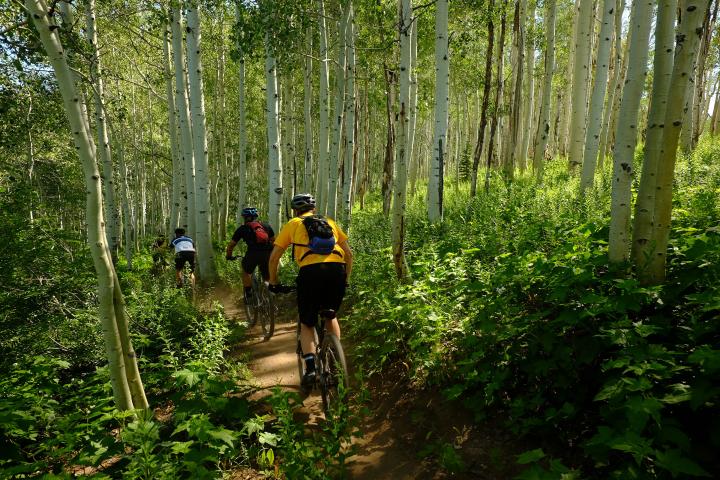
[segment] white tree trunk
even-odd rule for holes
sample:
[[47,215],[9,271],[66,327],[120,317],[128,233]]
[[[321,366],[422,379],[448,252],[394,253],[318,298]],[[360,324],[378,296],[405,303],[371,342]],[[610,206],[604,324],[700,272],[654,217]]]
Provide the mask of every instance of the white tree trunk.
[[584,144],[587,115],[588,78],[590,70],[590,52],[592,32],[592,14],[593,0],[579,0],[576,35],[575,40],[575,50],[573,66],[573,74],[571,96],[570,138],[569,161],[570,169],[581,164]]
[[601,26],[598,36],[598,45],[595,75],[587,121],[584,151],[582,159],[581,190],[583,191],[593,185],[595,173],[602,123],[602,116],[608,76],[612,34],[615,6],[615,0],[603,0],[602,8]]
[[531,28],[526,36],[526,46],[525,61],[526,59],[525,88],[526,96],[523,103],[523,114],[520,133],[522,138],[518,155],[520,169],[524,172],[527,167],[528,151],[531,133],[533,131],[533,127],[535,96],[534,73],[535,69],[535,42],[531,38],[534,34],[536,28],[535,15],[535,5],[532,5],[529,15]]
[[324,4],[324,0],[318,0],[319,14],[318,20],[320,43],[320,52],[319,106],[320,114],[320,126],[318,134],[319,144],[316,189],[318,212],[323,213],[327,212],[328,198],[328,171],[329,139],[329,80],[327,34]]
[[239,61],[238,71],[239,93],[239,121],[238,144],[239,153],[238,178],[238,201],[236,215],[236,224],[240,225],[242,221],[241,211],[247,206],[246,179],[247,173],[246,150],[247,141],[246,126],[245,99],[245,60],[242,56]]
[[195,165],[193,147],[193,140],[191,128],[186,81],[186,69],[184,56],[182,19],[179,6],[172,9],[172,35],[176,96],[177,106],[179,113],[179,129],[181,144],[182,161],[184,169],[187,215],[187,225],[182,225],[190,237],[195,237]]
[[333,124],[332,139],[329,163],[329,170],[327,215],[334,218],[336,214],[338,186],[338,171],[340,163],[341,145],[343,129],[345,86],[346,54],[346,32],[350,10],[349,0],[345,4],[340,22],[338,28],[338,61],[336,66],[335,89],[335,120]]
[[181,155],[179,151],[178,139],[177,110],[173,87],[170,60],[170,23],[164,25],[163,36],[163,64],[166,83],[166,93],[168,108],[168,121],[169,133],[172,161],[172,184],[171,211],[168,226],[168,237],[180,224],[182,207],[184,203],[183,194],[185,192],[184,179],[184,173]]
[[342,218],[346,231],[350,228],[352,209],[352,201],[355,145],[355,107],[356,103],[355,84],[355,49],[354,38],[355,34],[354,25],[354,14],[352,0],[349,0],[347,5],[348,11],[348,22],[346,28],[346,32],[345,43],[347,47],[346,76],[346,86],[347,92],[345,104],[345,127],[346,145],[343,165],[344,169],[343,196],[343,211]]
[[447,148],[448,113],[449,103],[449,50],[448,27],[448,0],[437,0],[435,43],[436,77],[434,116],[433,152],[428,185],[428,217],[431,222],[441,221],[443,200],[442,196],[443,182],[443,165]]
[[661,152],[664,124],[669,93],[669,88],[673,72],[676,10],[677,10],[677,0],[659,0],[655,34],[655,45],[652,93],[645,144],[641,178],[637,196],[633,225],[632,260],[641,273],[652,253],[650,241],[652,235],[658,162]]
[[504,146],[502,159],[503,171],[506,178],[512,179],[517,161],[516,156],[518,150],[520,122],[523,96],[522,90],[524,71],[524,50],[526,7],[526,0],[516,0],[513,27],[513,46],[511,54],[511,65],[513,72],[512,80],[513,84],[509,116],[508,131],[504,138]]
[[95,0],[88,0],[86,4],[87,36],[92,50],[91,75],[94,87],[95,113],[97,136],[97,141],[100,146],[99,152],[102,165],[102,174],[105,209],[106,228],[107,242],[114,261],[117,253],[119,238],[119,216],[116,205],[114,187],[113,168],[110,142],[108,137],[105,113],[104,98],[104,84],[101,75],[101,67],[96,27],[95,12]]
[[608,250],[610,262],[615,263],[627,261],[629,255],[630,231],[631,186],[634,174],[633,161],[637,138],[637,125],[638,113],[646,76],[648,53],[648,44],[654,0],[634,0],[630,20],[630,39],[628,69],[622,96],[613,152],[613,163],[614,167],[612,187],[610,232]]
[[193,149],[196,173],[195,184],[196,189],[195,194],[196,218],[195,229],[196,254],[199,266],[199,280],[204,284],[209,284],[215,281],[217,275],[213,257],[211,234],[211,221],[208,158],[203,87],[200,53],[200,40],[201,36],[197,0],[190,0],[187,4],[187,49],[190,101],[192,112]]
[[312,163],[313,144],[311,106],[312,102],[312,29],[309,25],[306,29],[306,45],[307,53],[304,64],[304,99],[303,103],[304,121],[304,162],[303,191],[308,192],[312,191]]
[[669,89],[673,94],[668,97],[664,125],[664,129],[656,179],[655,207],[654,212],[655,224],[651,243],[655,249],[649,266],[647,280],[657,284],[664,282],[667,248],[669,239],[672,208],[672,190],[679,135],[685,115],[686,93],[693,74],[705,15],[710,3],[702,0],[686,0],[683,5],[683,14],[677,38],[676,53]]
[[295,150],[293,142],[292,127],[293,122],[291,118],[292,112],[291,77],[288,72],[280,86],[283,93],[281,99],[281,108],[282,112],[281,123],[281,136],[284,148],[282,153],[283,165],[283,185],[285,210],[289,219],[293,217],[290,207],[290,202],[294,194],[293,189],[292,180],[294,176],[293,168],[295,164]]
[[279,133],[279,111],[277,85],[276,61],[271,49],[268,37],[266,35],[266,56],[265,63],[266,85],[266,113],[268,153],[268,197],[269,215],[268,220],[274,230],[278,232],[281,225],[281,215],[283,194],[282,175],[282,164]]
[[[225,122],[226,110],[225,87],[225,49],[223,40],[221,45],[218,63],[218,83],[217,87],[218,93],[218,110],[215,114],[219,117],[217,123],[219,126],[218,130],[215,134],[215,142],[218,146],[217,151],[219,157],[218,168],[219,174],[217,178],[219,184],[216,193],[218,200],[218,239],[222,242],[226,241],[227,227],[227,223],[229,215],[229,172],[227,156],[225,135],[226,126]],[[221,14],[220,21],[221,38],[225,39],[224,18],[224,14]]]
[[554,54],[555,46],[555,29],[556,7],[556,0],[548,0],[546,6],[546,10],[544,22],[546,44],[545,57],[545,67],[541,106],[533,157],[533,166],[537,180],[541,180],[543,175],[544,160],[550,131],[550,127],[549,123],[551,102],[552,85],[552,81],[555,68]]
[[147,408],[147,403],[137,367],[135,354],[128,336],[124,343],[120,330],[124,325],[118,325],[118,314],[115,297],[122,297],[113,264],[108,255],[103,215],[101,178],[96,162],[95,147],[86,121],[83,117],[83,100],[79,94],[53,21],[48,16],[49,9],[45,0],[26,0],[25,5],[37,29],[44,48],[48,54],[59,85],[66,113],[73,135],[74,142],[83,170],[87,192],[86,214],[88,241],[98,279],[98,293],[99,313],[104,335],[106,351],[108,357],[110,378],[116,407],[121,410],[129,410],[135,408]]
[[399,23],[400,49],[399,104],[399,111],[397,125],[397,133],[393,201],[392,230],[393,256],[397,277],[402,280],[407,277],[408,271],[404,253],[405,219],[408,167],[406,162],[407,158],[406,154],[409,125],[410,96],[411,46],[412,13],[410,0],[400,0]]

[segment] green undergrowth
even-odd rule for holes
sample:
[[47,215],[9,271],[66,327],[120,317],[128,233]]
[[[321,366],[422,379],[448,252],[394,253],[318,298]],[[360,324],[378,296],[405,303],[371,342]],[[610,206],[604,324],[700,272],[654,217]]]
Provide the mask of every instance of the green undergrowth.
[[642,287],[625,267],[610,271],[607,259],[609,188],[607,180],[583,200],[577,200],[577,179],[568,178],[563,161],[550,164],[544,185],[523,176],[509,186],[495,179],[490,192],[469,200],[464,186],[446,191],[445,221],[437,226],[428,224],[420,191],[409,206],[406,249],[411,278],[405,285],[394,281],[387,222],[375,205],[354,215],[353,236],[357,267],[352,281],[357,290],[351,319],[347,323],[357,341],[356,352],[375,371],[399,359],[410,364],[410,374],[417,385],[442,390],[446,398],[462,402],[478,419],[499,415],[513,433],[542,448],[520,456],[521,463],[530,465],[521,478],[660,478],[718,477],[720,471],[716,453],[720,447],[720,385],[716,379],[720,369],[720,204],[720,142],[703,141],[690,158],[683,159],[678,166],[667,283],[661,287]]

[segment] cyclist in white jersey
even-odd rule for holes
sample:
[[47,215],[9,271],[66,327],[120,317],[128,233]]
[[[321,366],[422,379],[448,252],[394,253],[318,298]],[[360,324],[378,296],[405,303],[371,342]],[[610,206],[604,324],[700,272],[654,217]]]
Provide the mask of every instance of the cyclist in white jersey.
[[196,255],[194,241],[189,237],[185,236],[185,230],[182,228],[177,228],[175,231],[176,238],[169,244],[174,247],[175,251],[176,281],[178,287],[182,287],[183,283],[183,269],[186,262],[189,264],[191,273],[191,281],[194,281],[194,277],[195,255]]

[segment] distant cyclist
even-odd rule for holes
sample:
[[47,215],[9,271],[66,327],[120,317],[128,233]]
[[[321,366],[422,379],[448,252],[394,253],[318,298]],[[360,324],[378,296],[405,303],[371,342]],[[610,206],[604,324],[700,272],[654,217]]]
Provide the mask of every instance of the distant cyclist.
[[226,248],[226,260],[233,260],[238,257],[232,255],[236,245],[242,240],[247,244],[247,250],[242,260],[243,274],[242,278],[244,290],[244,297],[247,304],[252,291],[252,274],[255,268],[259,268],[263,278],[268,282],[269,278],[268,262],[273,248],[274,232],[268,223],[258,221],[258,210],[254,208],[244,208],[241,213],[245,223],[237,228]]
[[190,269],[191,283],[194,282],[194,272],[196,252],[195,249],[195,245],[192,239],[185,235],[185,230],[182,228],[175,228],[175,237],[170,244],[175,250],[176,282],[178,288],[182,287],[184,282],[183,274],[183,270],[185,263],[189,263]]
[[[337,312],[342,302],[352,267],[352,253],[346,233],[341,230],[333,220],[319,215],[315,215],[316,202],[312,194],[297,194],[292,198],[291,205],[295,216],[281,230],[274,242],[274,246],[270,258],[270,292],[283,292],[283,286],[278,284],[278,273],[279,261],[286,249],[293,244],[294,258],[300,268],[296,281],[298,314],[301,325],[301,344],[303,352],[316,352],[314,327],[318,320],[319,312],[323,310],[333,310]],[[309,353],[304,356],[306,367],[302,383],[303,389],[312,385],[316,374],[314,354]],[[340,338],[340,328],[336,317],[326,323],[327,331]]]

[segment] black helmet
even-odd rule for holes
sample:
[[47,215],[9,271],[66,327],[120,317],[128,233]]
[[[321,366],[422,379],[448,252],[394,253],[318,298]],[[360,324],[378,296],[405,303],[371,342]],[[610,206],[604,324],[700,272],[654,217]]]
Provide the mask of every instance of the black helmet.
[[258,212],[257,208],[251,207],[247,207],[242,210],[241,215],[241,216],[246,217],[258,217]]
[[316,202],[314,198],[311,194],[307,193],[302,193],[294,196],[291,201],[291,208],[295,210],[310,210],[315,208]]

